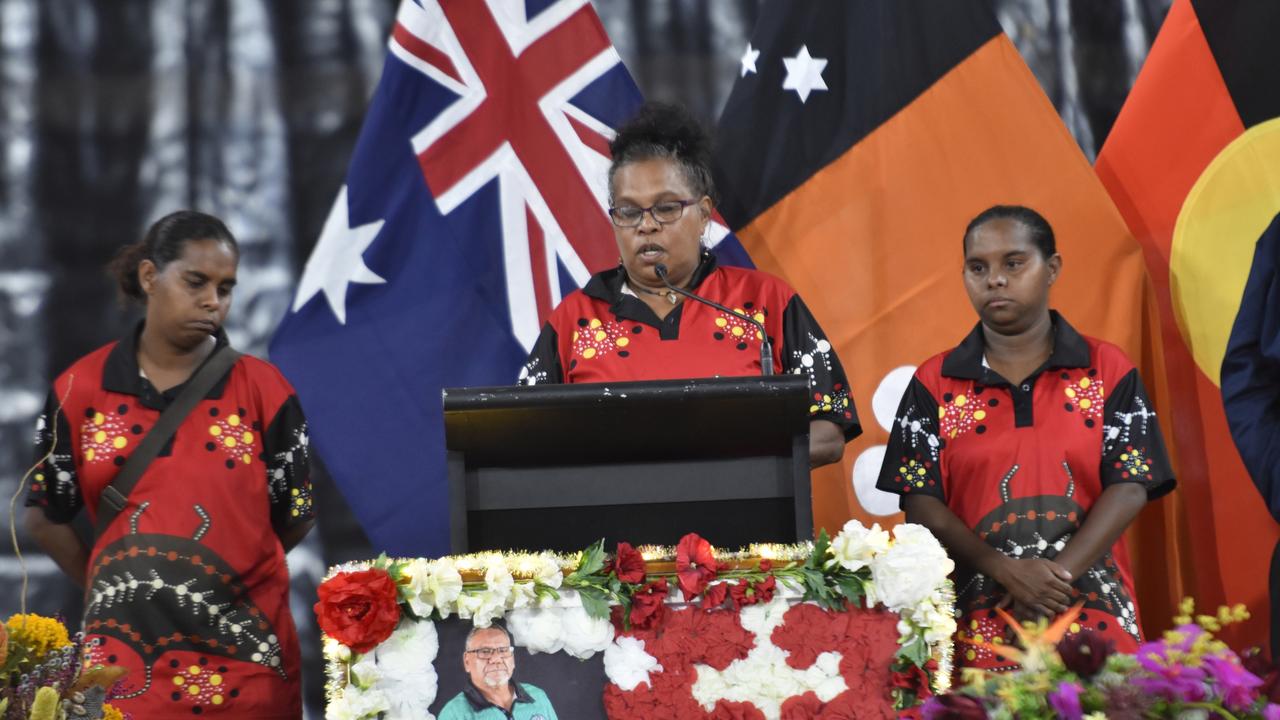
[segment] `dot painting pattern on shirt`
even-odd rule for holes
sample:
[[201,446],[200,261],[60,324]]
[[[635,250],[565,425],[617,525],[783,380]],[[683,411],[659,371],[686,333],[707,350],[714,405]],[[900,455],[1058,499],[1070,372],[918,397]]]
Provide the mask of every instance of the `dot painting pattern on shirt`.
[[[1084,419],[1086,426],[1092,428],[1094,423],[1102,418],[1105,400],[1103,383],[1096,379],[1096,369],[1093,377],[1086,375],[1079,378],[1062,390],[1065,397],[1064,409],[1069,412],[1076,412]],[[1062,380],[1070,381],[1072,375],[1064,372]]]
[[742,316],[749,316],[758,322],[764,323],[769,312],[766,308],[755,309],[753,302],[747,302],[741,307],[733,308],[736,314],[725,313],[719,310],[714,320],[715,329],[713,333],[713,338],[718,341],[733,343],[738,350],[746,350],[754,344],[757,348],[763,340],[763,335],[755,325],[745,320]]
[[81,453],[86,463],[113,463],[118,466],[124,464],[129,449],[141,439],[142,426],[131,425],[126,418],[129,408],[125,403],[118,406],[105,412],[92,407],[85,410],[85,417],[80,427]]
[[261,426],[259,421],[248,419],[244,408],[239,408],[228,414],[217,407],[209,409],[208,439],[205,444],[205,450],[212,452],[219,452],[225,459],[224,464],[227,469],[234,469],[237,463],[248,465],[261,453],[259,441]]
[[980,434],[985,433],[987,427],[982,423],[987,419],[988,411],[977,394],[946,394],[943,398],[943,402],[939,407],[939,423],[942,436],[952,441],[970,430]]
[[599,318],[580,318],[578,322],[579,329],[574,331],[572,339],[574,357],[590,360],[603,357],[616,350],[622,358],[630,354],[624,354],[631,341],[623,325],[616,321],[603,321]]

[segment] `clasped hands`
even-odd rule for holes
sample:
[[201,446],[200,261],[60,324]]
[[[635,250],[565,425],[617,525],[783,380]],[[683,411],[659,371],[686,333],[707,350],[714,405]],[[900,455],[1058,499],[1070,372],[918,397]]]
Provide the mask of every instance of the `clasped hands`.
[[1009,608],[1016,619],[1025,620],[1055,616],[1068,610],[1071,604],[1072,584],[1072,575],[1065,567],[1055,561],[1044,558],[1031,558],[1025,559],[1005,558],[998,567],[994,578],[1007,592],[996,607]]

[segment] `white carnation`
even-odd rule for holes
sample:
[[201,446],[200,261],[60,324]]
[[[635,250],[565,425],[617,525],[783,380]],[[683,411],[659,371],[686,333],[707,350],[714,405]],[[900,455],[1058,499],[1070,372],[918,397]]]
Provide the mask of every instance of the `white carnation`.
[[434,622],[424,620],[415,622],[402,622],[392,636],[378,646],[374,652],[381,673],[389,679],[401,682],[418,682],[430,674],[432,691],[430,700],[434,700],[435,673],[433,665],[439,650],[439,641]]
[[649,684],[650,672],[661,672],[663,668],[654,657],[647,653],[643,641],[632,637],[624,636],[618,638],[605,649],[603,663],[606,675],[613,684],[625,691],[632,691],[642,683]]
[[362,720],[376,716],[379,712],[385,712],[390,709],[390,704],[385,694],[377,690],[362,690],[354,686],[347,686],[341,694],[328,703],[326,710],[326,720]]
[[849,571],[856,571],[869,565],[875,556],[888,550],[890,546],[890,537],[888,531],[882,530],[877,522],[869,529],[856,519],[848,521],[832,542],[829,548],[834,560]]
[[563,648],[563,634],[560,609],[554,608],[534,609],[526,608],[514,610],[507,615],[507,626],[512,636],[513,643],[518,646],[527,648],[530,653],[557,653]]
[[561,619],[564,651],[574,657],[585,660],[606,649],[613,640],[615,633],[612,623],[606,618],[593,618],[580,605],[562,610]]

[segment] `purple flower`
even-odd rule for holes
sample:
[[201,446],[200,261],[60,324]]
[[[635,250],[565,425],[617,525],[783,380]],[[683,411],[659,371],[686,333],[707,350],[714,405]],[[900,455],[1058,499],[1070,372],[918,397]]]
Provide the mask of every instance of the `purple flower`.
[[1254,689],[1262,686],[1262,680],[1245,669],[1233,655],[1227,656],[1215,655],[1204,657],[1204,664],[1225,706],[1232,710],[1242,710],[1254,702]]
[[979,700],[971,696],[955,693],[932,696],[922,707],[922,713],[924,720],[985,720],[988,716],[985,709]]
[[1207,692],[1205,684],[1206,673],[1203,668],[1182,665],[1170,660],[1167,655],[1169,647],[1162,641],[1145,643],[1139,649],[1136,656],[1142,669],[1148,672],[1147,676],[1138,676],[1133,679],[1134,685],[1140,688],[1143,692],[1177,702],[1197,702],[1205,699]]
[[1263,711],[1263,720],[1280,720],[1280,704],[1273,704],[1267,704]]
[[1082,720],[1083,714],[1080,698],[1081,686],[1076,683],[1063,682],[1058,685],[1057,689],[1049,694],[1047,699],[1050,706],[1062,720]]

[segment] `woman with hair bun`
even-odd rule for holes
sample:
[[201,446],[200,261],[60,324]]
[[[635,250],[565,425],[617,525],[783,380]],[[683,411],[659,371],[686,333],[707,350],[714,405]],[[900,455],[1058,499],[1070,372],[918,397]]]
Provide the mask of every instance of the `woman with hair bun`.
[[807,375],[814,399],[810,413],[810,463],[815,466],[839,462],[845,443],[861,433],[847,379],[832,346],[798,295],[782,280],[759,271],[719,266],[704,244],[716,195],[710,165],[710,140],[699,124],[681,107],[649,102],[620,131],[610,146],[612,161],[608,176],[611,221],[620,255],[619,266],[594,275],[585,287],[566,296],[543,329],[519,378],[523,384],[594,382],[761,375],[761,335],[755,325],[734,314],[721,312],[671,291],[657,269],[666,267],[666,281],[747,315],[764,324],[772,347],[773,371]]
[[[278,719],[302,717],[299,644],[289,609],[285,552],[305,536],[313,522],[306,422],[292,388],[271,364],[232,351],[222,327],[231,305],[239,254],[235,239],[218,218],[183,210],[158,220],[140,242],[122,248],[110,266],[124,297],[144,304],[145,319],[134,331],[78,360],[56,380],[37,428],[37,466],[30,479],[25,523],[31,536],[85,592],[86,662],[125,667],[128,671],[112,704],[136,718],[189,718],[195,715]],[[87,548],[68,524],[84,507],[97,528],[92,546]]]

